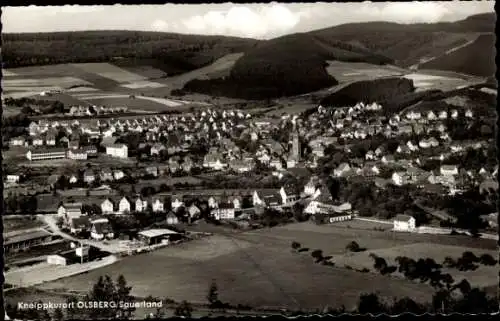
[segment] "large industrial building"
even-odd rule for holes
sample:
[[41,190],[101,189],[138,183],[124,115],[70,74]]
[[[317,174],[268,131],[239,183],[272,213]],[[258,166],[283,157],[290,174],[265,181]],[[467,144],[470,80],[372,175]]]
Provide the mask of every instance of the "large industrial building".
[[31,230],[26,230],[4,233],[4,250],[6,254],[13,253],[38,245],[50,242],[54,239],[54,236],[50,233],[42,229],[29,229]]

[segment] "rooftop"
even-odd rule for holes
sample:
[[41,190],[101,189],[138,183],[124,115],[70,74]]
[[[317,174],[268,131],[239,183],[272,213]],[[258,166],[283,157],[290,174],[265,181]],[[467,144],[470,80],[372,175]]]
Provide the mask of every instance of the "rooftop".
[[152,229],[143,231],[137,233],[143,236],[151,238],[154,237],[164,236],[167,235],[178,234],[177,232],[167,229]]

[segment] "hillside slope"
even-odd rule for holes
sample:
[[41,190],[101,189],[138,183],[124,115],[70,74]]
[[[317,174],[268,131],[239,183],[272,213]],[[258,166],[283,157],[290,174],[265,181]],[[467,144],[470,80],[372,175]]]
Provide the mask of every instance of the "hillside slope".
[[420,69],[434,69],[451,71],[478,76],[490,77],[494,75],[496,71],[495,57],[496,53],[495,45],[496,37],[494,34],[482,34],[475,41],[468,45],[450,53],[439,57],[431,61],[424,63],[419,66]]
[[230,37],[214,36],[185,35],[169,33],[122,31],[87,31],[79,32],[36,33],[16,34],[4,34],[2,51],[4,68],[13,68],[25,66],[70,63],[99,62],[109,62],[116,58],[117,64],[124,66],[129,65],[149,65],[162,70],[169,74],[176,74],[196,69],[209,64],[227,54],[242,52],[258,44],[258,40]]
[[392,60],[381,55],[375,54],[366,49],[350,44],[307,34],[300,33],[286,36],[259,43],[258,45],[247,51],[234,65],[229,76],[223,79],[207,80],[194,80],[186,84],[185,90],[238,98],[258,99],[271,98],[301,94],[317,90],[326,87],[338,84],[335,78],[329,75],[325,68],[330,60],[336,60],[348,62],[365,62],[373,64],[383,64],[392,63]]
[[450,49],[474,40],[482,33],[494,33],[496,21],[496,13],[489,13],[471,16],[463,20],[454,22],[427,24],[401,24],[385,22],[351,23],[310,32],[310,34],[330,39],[360,43],[363,47],[393,59],[398,66],[407,67],[414,65],[427,58],[440,56]]

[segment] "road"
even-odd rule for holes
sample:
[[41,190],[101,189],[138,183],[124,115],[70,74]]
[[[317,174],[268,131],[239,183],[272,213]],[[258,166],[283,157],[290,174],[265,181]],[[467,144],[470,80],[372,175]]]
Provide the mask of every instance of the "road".
[[46,263],[42,263],[6,272],[5,274],[5,282],[14,286],[14,288],[21,287],[28,287],[36,285],[79,274],[115,263],[118,259],[116,256],[112,255],[98,261],[94,261],[81,264],[73,264],[65,266],[55,265]]
[[125,251],[127,248],[119,245],[119,243],[113,244],[104,244],[103,242],[76,238],[75,237],[60,230],[60,229],[57,225],[57,214],[41,214],[36,217],[41,220],[48,225],[53,234],[58,235],[67,240],[77,242],[86,245],[92,246],[106,252],[112,253],[116,254]]

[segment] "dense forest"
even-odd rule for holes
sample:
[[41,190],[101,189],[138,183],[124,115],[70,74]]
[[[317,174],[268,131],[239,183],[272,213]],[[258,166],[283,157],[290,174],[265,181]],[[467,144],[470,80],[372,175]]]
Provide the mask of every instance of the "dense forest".
[[335,107],[352,106],[361,101],[368,103],[375,102],[384,102],[397,97],[412,93],[414,89],[413,81],[409,79],[396,77],[392,78],[384,78],[372,80],[359,81],[351,84],[332,94],[327,96],[321,101],[321,105]]
[[22,34],[4,34],[2,52],[4,68],[12,68],[26,66],[68,63],[107,62],[114,60],[136,64],[145,63],[156,66],[168,73],[177,73],[192,70],[206,65],[227,54],[245,51],[256,44],[258,40],[231,37],[186,35],[168,33],[121,31],[91,31],[85,32],[30,33]]
[[496,35],[492,33],[488,34],[480,35],[473,43],[457,50],[449,54],[430,61],[421,65],[420,68],[446,70],[479,76],[490,76],[494,75],[496,70],[495,57],[495,49]]
[[201,92],[207,94],[249,99],[263,99],[302,94],[338,84],[337,80],[332,76],[328,74],[325,68],[328,60],[337,60],[347,62],[363,62],[381,65],[391,63],[392,60],[380,55],[374,54],[368,50],[350,44],[305,34],[293,34],[263,42],[248,51],[236,62],[231,71],[230,76],[223,79],[201,80],[193,80],[187,83],[184,88],[187,91]]
[[[461,21],[440,23],[422,24],[402,24],[383,22],[351,23],[310,32],[310,34],[340,41],[354,43],[367,49],[395,60],[397,65],[407,67],[418,63],[422,57],[436,57],[444,54],[447,50],[465,43],[470,39],[472,33],[491,33],[486,38],[493,37],[496,23],[496,13],[488,13],[471,16]],[[494,43],[487,48],[486,52],[469,52],[470,57],[476,62],[467,66],[472,75],[490,66],[483,67],[483,62],[479,58],[491,53]],[[446,67],[441,69],[441,62],[432,67],[438,69],[460,71]],[[453,67],[461,67],[464,65],[453,65]],[[491,59],[487,59],[488,64]],[[485,41],[484,45],[488,45]]]

